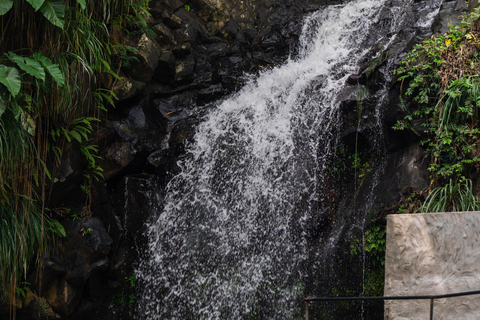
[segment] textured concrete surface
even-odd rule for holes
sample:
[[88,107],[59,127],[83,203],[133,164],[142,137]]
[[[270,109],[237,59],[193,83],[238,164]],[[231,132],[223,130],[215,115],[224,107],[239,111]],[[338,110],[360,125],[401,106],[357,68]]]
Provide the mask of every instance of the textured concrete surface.
[[[385,296],[430,295],[437,295],[480,290],[480,247],[479,243],[480,225],[480,212],[460,212],[452,213],[408,214],[388,215],[387,220],[387,234],[385,288]],[[480,319],[480,295],[468,296],[434,300],[434,320]],[[409,300],[385,301],[385,313],[388,307],[389,320],[421,320],[429,319],[430,307],[430,300],[407,301]]]

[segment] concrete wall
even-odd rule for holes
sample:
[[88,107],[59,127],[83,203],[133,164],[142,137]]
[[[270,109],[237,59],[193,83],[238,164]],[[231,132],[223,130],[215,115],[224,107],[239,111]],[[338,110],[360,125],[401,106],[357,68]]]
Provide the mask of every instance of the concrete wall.
[[[446,294],[459,292],[480,290],[480,212],[409,214],[388,215],[387,220],[387,234],[385,288],[385,296],[428,295]],[[435,300],[433,319],[456,320],[463,319],[480,320],[480,295]],[[429,319],[430,305],[430,300],[403,301],[385,301],[385,313],[389,309],[389,320],[404,320]]]

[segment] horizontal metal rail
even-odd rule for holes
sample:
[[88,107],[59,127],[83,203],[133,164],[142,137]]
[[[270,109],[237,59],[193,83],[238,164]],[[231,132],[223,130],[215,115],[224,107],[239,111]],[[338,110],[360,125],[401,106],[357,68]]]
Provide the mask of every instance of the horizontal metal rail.
[[[455,297],[471,295],[480,294],[480,290],[476,291],[472,291],[455,293],[450,294],[436,295],[408,296],[395,296],[373,297],[308,297],[304,299],[305,303],[305,319],[309,320],[309,303],[316,301],[351,301],[355,300],[364,301],[399,300],[430,300],[430,320],[433,320],[433,314],[434,300],[439,299]],[[388,320],[388,316],[387,314],[386,320]]]

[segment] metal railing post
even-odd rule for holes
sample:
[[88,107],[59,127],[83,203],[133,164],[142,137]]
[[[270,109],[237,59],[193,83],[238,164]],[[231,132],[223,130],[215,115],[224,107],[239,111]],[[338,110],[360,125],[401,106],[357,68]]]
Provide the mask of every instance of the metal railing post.
[[307,301],[305,301],[305,320],[309,320],[309,302]]
[[434,302],[434,298],[431,298],[430,301],[430,320],[433,320],[433,312]]

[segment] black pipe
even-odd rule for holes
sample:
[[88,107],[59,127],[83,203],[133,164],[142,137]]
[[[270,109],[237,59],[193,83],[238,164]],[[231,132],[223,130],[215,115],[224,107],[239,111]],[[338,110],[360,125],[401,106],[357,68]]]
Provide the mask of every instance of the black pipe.
[[324,301],[347,300],[360,300],[364,301],[369,300],[409,300],[432,299],[437,299],[454,297],[470,295],[480,294],[480,290],[476,291],[472,291],[456,293],[451,294],[437,295],[413,296],[397,296],[375,297],[308,297],[303,300],[308,302],[312,301]]
[[397,296],[375,297],[309,297],[304,299],[306,306],[306,320],[308,320],[308,303],[312,301],[341,301],[350,300],[348,301],[357,300],[365,301],[369,300],[371,301],[386,300],[413,300],[430,299],[430,320],[433,320],[433,315],[434,299],[449,298],[454,297],[471,295],[480,294],[480,290],[476,291],[472,291],[464,292],[449,294],[438,295],[416,296]]

